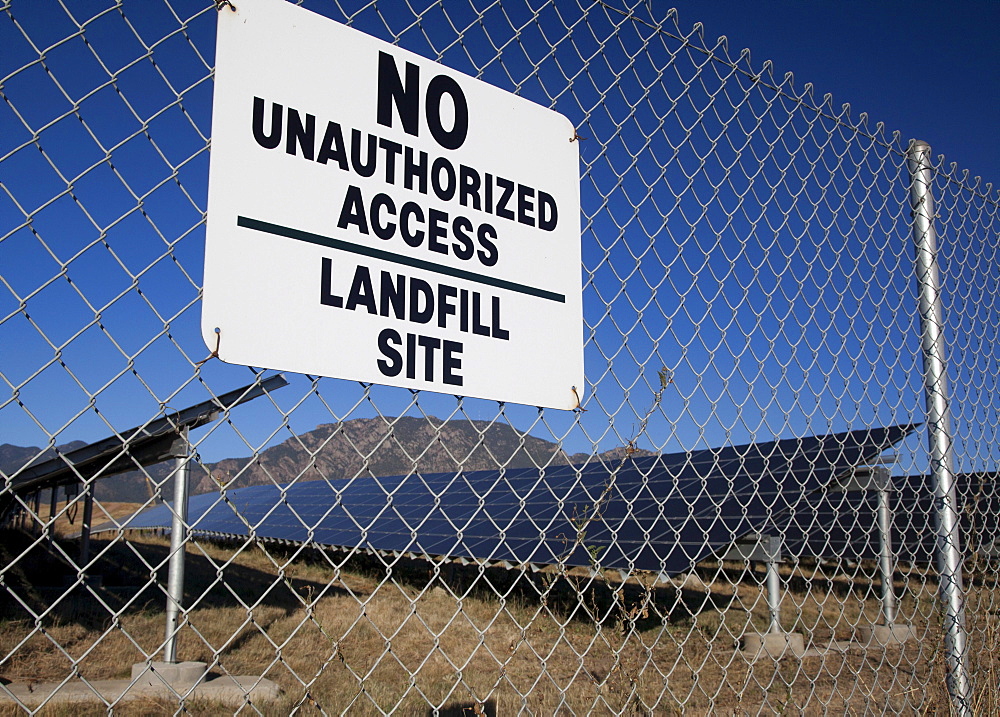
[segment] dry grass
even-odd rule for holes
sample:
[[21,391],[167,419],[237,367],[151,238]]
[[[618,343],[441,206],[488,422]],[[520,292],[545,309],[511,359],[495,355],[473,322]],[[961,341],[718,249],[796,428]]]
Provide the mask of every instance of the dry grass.
[[[896,578],[902,618],[916,627],[918,638],[900,647],[749,664],[735,648],[740,634],[765,627],[768,613],[757,580],[735,564],[705,566],[683,586],[594,578],[579,570],[563,575],[434,565],[425,561],[397,560],[387,569],[379,559],[263,546],[240,549],[202,542],[189,546],[186,605],[191,608],[177,648],[181,659],[207,661],[217,673],[262,675],[279,683],[285,693],[278,703],[253,706],[267,714],[377,713],[428,714],[428,710],[485,704],[484,713],[584,714],[706,714],[907,712],[942,715],[949,712],[933,581],[919,570]],[[156,653],[163,639],[162,588],[165,574],[166,542],[152,536],[131,535],[127,544],[95,541],[104,582],[100,588],[75,587],[64,600],[65,585],[46,587],[38,572],[54,575],[38,547],[18,584],[12,572],[6,581],[22,602],[6,604],[0,634],[0,677],[14,681],[64,679],[75,662],[84,679],[127,678],[131,664]],[[783,602],[783,624],[818,644],[847,639],[878,616],[877,586],[862,575],[801,566],[784,574],[791,587]],[[998,685],[998,626],[993,585],[972,585],[970,605],[977,687]],[[173,713],[177,704],[152,702],[121,707],[120,714]],[[41,714],[106,714],[106,707],[50,709]],[[976,714],[992,714],[996,699],[980,688]],[[185,703],[192,714],[218,714],[220,705]],[[29,610],[46,613],[36,622],[26,618]]]
[[[70,502],[67,510],[67,501],[59,501],[56,505],[56,517],[50,528],[51,532],[61,538],[79,535],[83,518],[83,499],[79,497]],[[113,521],[120,523],[144,509],[146,505],[137,503],[96,500],[94,504],[92,522],[94,527]],[[50,514],[50,505],[39,505],[38,522],[44,524],[48,522]]]

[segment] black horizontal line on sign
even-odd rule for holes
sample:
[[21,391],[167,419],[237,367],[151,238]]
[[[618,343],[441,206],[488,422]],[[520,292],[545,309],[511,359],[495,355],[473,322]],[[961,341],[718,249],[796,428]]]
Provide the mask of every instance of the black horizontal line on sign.
[[241,216],[237,216],[237,226],[330,248],[428,271],[520,293],[565,304],[565,295],[494,277],[390,252],[268,222]]

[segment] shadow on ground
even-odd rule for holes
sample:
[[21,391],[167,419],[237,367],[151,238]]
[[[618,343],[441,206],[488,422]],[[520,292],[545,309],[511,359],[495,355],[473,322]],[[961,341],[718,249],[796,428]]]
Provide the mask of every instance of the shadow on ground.
[[[88,628],[102,628],[116,612],[163,611],[166,601],[167,567],[170,546],[162,542],[91,540],[91,561],[82,571],[78,565],[79,546],[77,541],[44,539],[16,530],[0,531],[0,562],[6,569],[0,589],[0,619],[32,621],[44,612],[46,620],[77,623]],[[235,562],[217,562],[189,548],[185,563],[185,608],[210,608],[261,605],[281,608],[288,614],[301,607],[309,596],[346,594],[345,590],[328,583],[278,576],[278,569],[257,569]]]

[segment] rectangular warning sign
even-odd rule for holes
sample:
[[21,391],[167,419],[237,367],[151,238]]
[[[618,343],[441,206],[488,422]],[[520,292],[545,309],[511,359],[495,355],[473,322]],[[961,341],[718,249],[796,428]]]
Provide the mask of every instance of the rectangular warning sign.
[[583,385],[578,156],[573,125],[562,115],[419,56],[280,0],[242,0],[235,11],[220,11],[212,136],[202,330],[206,343],[228,362],[555,408],[576,408]]

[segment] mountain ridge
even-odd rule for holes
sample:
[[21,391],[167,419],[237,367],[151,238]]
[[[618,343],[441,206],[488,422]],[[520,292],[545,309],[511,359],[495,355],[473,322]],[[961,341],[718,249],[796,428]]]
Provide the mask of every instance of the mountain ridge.
[[[222,485],[230,489],[254,485],[290,483],[294,481],[347,479],[359,476],[377,477],[412,473],[433,473],[527,467],[580,463],[590,459],[617,460],[631,451],[624,446],[594,455],[587,453],[568,454],[553,442],[523,433],[508,425],[476,420],[446,421],[431,417],[362,418],[323,424],[251,456],[227,458],[211,463],[192,462],[190,494],[214,492]],[[175,466],[168,462],[100,480],[97,490],[98,499],[135,502],[155,498],[170,498],[173,488],[168,480]],[[29,457],[42,454],[40,460],[49,458],[56,452],[4,444],[0,446],[0,469],[9,474],[19,469]],[[77,441],[58,447],[63,453],[86,444]],[[650,451],[638,451],[638,455],[652,455]]]

